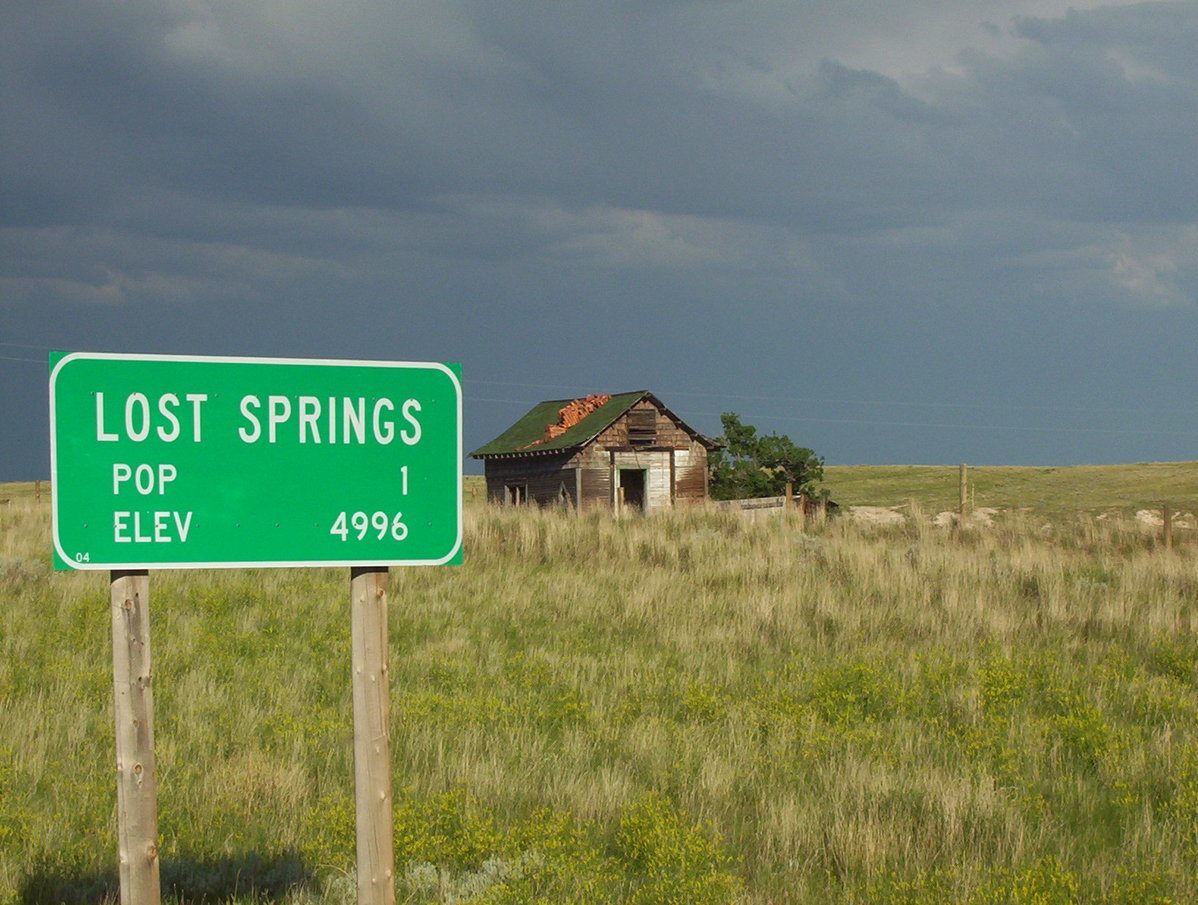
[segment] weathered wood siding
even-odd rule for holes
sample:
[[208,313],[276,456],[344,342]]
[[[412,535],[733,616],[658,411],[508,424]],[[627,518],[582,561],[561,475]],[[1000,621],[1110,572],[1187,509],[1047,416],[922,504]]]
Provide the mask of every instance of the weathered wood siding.
[[563,486],[570,506],[576,503],[576,476],[569,456],[564,454],[559,456],[544,456],[521,458],[486,460],[485,469],[488,501],[501,504],[507,502],[506,489],[508,485],[528,485],[528,503],[536,503],[543,506],[560,504]]
[[614,508],[620,468],[633,468],[646,470],[646,509],[650,512],[668,508],[678,501],[701,501],[707,498],[707,448],[650,399],[642,399],[629,411],[655,411],[656,435],[651,442],[630,444],[627,412],[574,455],[534,455],[486,459],[485,467],[488,501],[506,503],[506,487],[510,484],[527,484],[529,500],[543,506],[559,504],[563,486],[570,506],[578,503],[576,469],[581,469],[582,507]]
[[704,501],[707,497],[707,448],[697,441],[691,441],[688,449],[675,451],[675,499],[686,501]]
[[603,508],[612,508],[614,498],[613,483],[610,467],[610,457],[607,451],[592,443],[578,452],[572,461],[582,470],[583,505],[585,509],[595,506]]

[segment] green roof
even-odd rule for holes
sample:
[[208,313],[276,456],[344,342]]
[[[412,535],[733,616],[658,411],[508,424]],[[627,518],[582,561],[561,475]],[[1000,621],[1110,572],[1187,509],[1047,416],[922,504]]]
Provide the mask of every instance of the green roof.
[[581,445],[591,440],[621,416],[638,401],[647,395],[647,391],[641,391],[612,395],[609,401],[588,415],[560,436],[532,446],[534,442],[544,437],[547,426],[558,423],[560,409],[574,399],[547,400],[539,403],[501,435],[469,454],[477,458],[494,455],[561,451]]

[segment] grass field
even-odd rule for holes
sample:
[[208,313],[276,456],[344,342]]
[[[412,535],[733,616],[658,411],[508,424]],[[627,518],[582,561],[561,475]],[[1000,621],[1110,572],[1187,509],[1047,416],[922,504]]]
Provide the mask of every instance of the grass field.
[[[805,529],[699,509],[629,520],[470,506],[464,566],[393,571],[391,600],[393,752],[399,901],[413,903],[952,903],[1040,905],[1198,902],[1198,550],[1189,540],[1167,556],[1133,524],[1060,513],[1051,525],[1012,513],[987,530],[941,531],[921,522],[872,531],[840,521]],[[352,903],[354,858],[347,576],[343,570],[158,572],[151,590],[161,849],[167,901]],[[48,553],[48,502],[7,484],[0,496],[0,704],[0,903],[113,901],[115,842],[111,662],[106,575],[52,573]]]
[[[1198,511],[1198,461],[1118,465],[1053,467],[973,466],[969,470],[974,505],[1004,509],[1029,507],[1040,513],[1062,515],[1080,511],[1134,510],[1159,507],[1165,501],[1178,510]],[[824,485],[835,500],[845,505],[895,506],[914,501],[926,511],[934,512],[957,508],[959,497],[959,466],[896,466],[826,466]]]

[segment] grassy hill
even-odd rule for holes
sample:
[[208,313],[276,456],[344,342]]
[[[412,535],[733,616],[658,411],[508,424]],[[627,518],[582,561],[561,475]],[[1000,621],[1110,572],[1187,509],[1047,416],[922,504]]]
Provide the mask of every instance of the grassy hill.
[[[416,903],[855,905],[1129,905],[1198,902],[1198,551],[1191,543],[1166,556],[1130,524],[1064,522],[1047,533],[1016,518],[985,531],[940,531],[924,522],[871,531],[842,520],[797,528],[696,508],[643,520],[470,506],[462,567],[392,570],[390,612],[393,762],[399,902]],[[349,614],[346,569],[165,571],[153,575],[151,598],[161,851],[166,902],[351,904],[354,866]],[[107,576],[50,571],[47,500],[0,486],[0,523],[0,903],[113,902],[116,869],[110,627]]]
[[[1030,508],[1047,513],[1063,513],[1073,511],[1133,510],[1158,507],[1166,501],[1176,509],[1198,510],[1198,462],[1181,462],[1093,466],[1047,467],[971,466],[969,470],[974,505],[998,508]],[[826,465],[824,485],[841,505],[898,505],[913,500],[926,511],[935,512],[958,507],[959,466],[894,465],[890,466],[858,466]]]

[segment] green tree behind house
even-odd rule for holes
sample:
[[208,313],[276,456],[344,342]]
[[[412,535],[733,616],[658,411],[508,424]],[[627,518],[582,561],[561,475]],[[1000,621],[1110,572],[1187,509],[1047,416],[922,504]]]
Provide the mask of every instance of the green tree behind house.
[[716,500],[782,496],[788,482],[792,483],[794,493],[816,496],[816,484],[823,478],[823,460],[810,449],[798,446],[786,435],[759,435],[755,426],[742,423],[738,414],[727,412],[721,415],[723,433],[719,440],[723,447],[710,451],[708,460],[710,476],[709,489],[711,497]]

